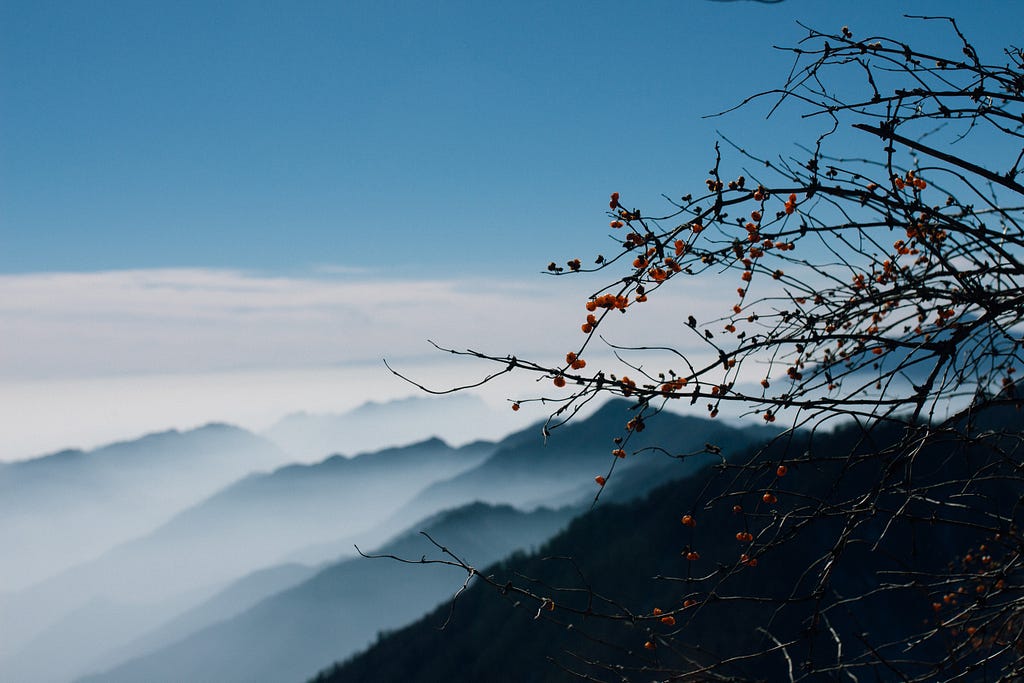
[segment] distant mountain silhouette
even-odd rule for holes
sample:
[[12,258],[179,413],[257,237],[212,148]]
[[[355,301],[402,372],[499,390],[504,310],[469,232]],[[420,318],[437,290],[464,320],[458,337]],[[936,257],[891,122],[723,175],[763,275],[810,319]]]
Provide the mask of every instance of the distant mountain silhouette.
[[[432,582],[451,575],[439,568],[411,567],[425,571],[420,575],[403,564],[355,559],[335,566],[310,582],[271,599],[231,621],[198,632],[179,643],[91,679],[96,681],[165,680],[166,671],[190,680],[270,681],[301,677],[321,666],[334,641],[349,652],[368,643],[373,629],[397,627],[436,603],[443,592],[433,592]],[[584,510],[596,489],[592,474],[609,466],[612,440],[632,414],[626,401],[612,402],[587,419],[554,433],[546,447],[536,426],[502,440],[494,454],[467,472],[475,474],[468,485],[447,489],[449,495],[434,494],[435,508],[457,503],[462,494],[486,496],[527,497],[532,507],[546,494],[554,502],[583,502]],[[415,528],[452,528],[437,539],[474,562],[501,556],[492,548],[480,548],[481,542],[513,543],[509,548],[530,545],[547,537],[554,529],[516,539],[518,526],[537,515],[524,516],[506,505],[493,508],[478,502],[454,511],[435,512]],[[647,437],[680,447],[680,453],[701,450],[709,440],[729,452],[776,433],[763,427],[746,429],[668,413],[652,423]],[[702,459],[692,464],[648,452],[619,462],[614,486],[608,484],[608,494],[626,499],[640,495],[655,484],[687,475]],[[421,538],[406,536],[389,545],[386,551],[415,559],[430,549]],[[413,515],[431,506],[404,507],[388,523],[408,525]],[[324,576],[336,576],[333,584],[358,586],[338,597],[323,586]],[[372,572],[379,585],[356,583],[352,573]],[[364,595],[373,596],[369,607],[354,607],[352,601]],[[186,670],[170,667],[170,662],[195,661],[195,666]],[[444,486],[467,478],[465,473],[444,480]],[[650,441],[636,439],[629,447],[639,449]],[[391,575],[402,590],[382,582]],[[334,634],[335,640],[322,637],[322,633]],[[449,577],[444,590],[453,590]],[[379,534],[387,524],[370,532]],[[547,507],[535,513],[548,515]],[[553,478],[557,486],[546,488]],[[456,581],[465,576],[456,571]]]
[[320,414],[298,413],[284,417],[261,434],[279,445],[296,462],[314,462],[334,454],[350,454],[410,443],[431,437],[462,443],[472,439],[499,439],[521,426],[510,413],[499,413],[489,408],[483,400],[471,394],[458,394],[444,397],[412,397],[379,403],[368,402],[348,412],[340,414]]
[[[596,475],[605,475],[612,462],[613,438],[622,436],[626,424],[634,415],[634,404],[624,399],[608,402],[587,418],[569,423],[553,433],[546,444],[538,437],[536,428],[522,431],[503,440],[493,455],[476,467],[427,487],[382,527],[382,533],[401,527],[404,520],[420,518],[452,505],[477,500],[493,503],[511,503],[519,506],[554,505],[592,499],[597,489],[593,480]],[[625,448],[639,453],[615,462],[616,468],[603,493],[611,497],[635,497],[662,480],[683,477],[694,471],[713,456],[699,455],[683,459],[667,458],[665,452],[648,450],[655,445],[674,455],[700,452],[710,442],[727,455],[744,451],[750,444],[763,442],[778,431],[762,426],[739,427],[725,423],[666,411],[650,421],[644,431],[634,433]]]
[[270,442],[238,428],[218,423],[186,432],[167,431],[85,452],[72,450],[5,465],[0,470],[0,548],[17,548],[19,552],[10,554],[0,564],[0,591],[13,591],[93,557],[113,545],[148,532],[171,515],[199,501],[229,483],[254,471],[271,469],[286,462],[286,455]]
[[266,598],[300,584],[319,572],[321,568],[295,564],[284,564],[256,571],[233,582],[210,598],[129,642],[108,652],[91,651],[92,659],[82,670],[102,671],[162,648],[216,623],[230,619],[244,612]]
[[[776,432],[765,427],[747,428],[665,412],[632,438],[625,448],[641,452],[621,460],[612,457],[613,438],[623,434],[626,421],[634,415],[629,401],[612,401],[592,414],[555,431],[545,444],[537,424],[495,443],[477,442],[455,450],[438,439],[347,458],[336,455],[316,464],[285,466],[270,473],[248,476],[180,514],[147,535],[113,548],[102,556],[16,594],[0,598],[0,630],[17,634],[8,647],[18,652],[0,661],[0,679],[58,681],[134,653],[140,638],[250,572],[299,557],[304,564],[317,564],[352,553],[353,540],[372,548],[418,521],[479,500],[493,505],[512,504],[527,512],[540,506],[589,505],[598,489],[593,478],[616,464],[603,493],[606,500],[629,499],[662,482],[686,476],[715,456],[666,457],[701,452],[709,441],[730,456]],[[666,447],[667,452],[641,450],[654,444]],[[433,605],[408,601],[422,612]],[[113,609],[123,617],[105,624]],[[213,609],[194,622],[216,618]],[[168,625],[167,638],[182,634]],[[419,614],[402,612],[408,620]]]
[[[401,626],[455,593],[467,578],[465,572],[453,567],[402,564],[388,559],[354,558],[330,566],[303,583],[267,599],[238,616],[196,632],[182,640],[96,676],[82,679],[81,683],[210,681],[246,683],[299,680],[340,651],[352,652],[369,644],[380,630]],[[413,528],[426,531],[436,540],[456,550],[469,561],[485,565],[519,548],[528,548],[551,536],[568,522],[573,511],[541,509],[527,514],[508,506],[493,507],[477,503],[438,515]],[[445,557],[423,537],[412,530],[379,550],[414,559]]]
[[[476,465],[494,450],[493,444],[476,443],[457,450],[435,438],[421,443],[348,458],[335,456],[315,465],[286,466],[267,474],[250,475],[182,513],[144,537],[119,545],[99,557],[13,595],[0,597],[0,632],[17,634],[9,643],[11,655],[0,662],[0,680],[39,679],[40,667],[71,676],[83,662],[75,657],[94,657],[96,652],[124,644],[139,632],[123,633],[116,620],[108,622],[84,608],[90,605],[148,605],[137,628],[152,628],[223,583],[274,563],[298,548],[366,529],[389,515],[429,483]],[[67,620],[94,624],[84,634]],[[63,631],[43,630],[62,621]],[[70,642],[62,636],[69,633],[77,634]]]

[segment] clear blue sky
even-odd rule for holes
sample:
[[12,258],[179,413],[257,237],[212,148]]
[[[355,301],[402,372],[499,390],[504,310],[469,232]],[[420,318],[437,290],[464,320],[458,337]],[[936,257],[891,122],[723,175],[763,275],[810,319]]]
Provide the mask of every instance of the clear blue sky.
[[780,83],[790,63],[770,45],[791,44],[803,34],[795,19],[831,30],[848,23],[856,32],[916,34],[921,28],[898,17],[900,12],[955,13],[982,45],[1021,41],[1023,2],[833,2],[789,0],[775,4],[681,0],[657,2],[267,2],[263,1],[65,2],[3,0],[0,4],[0,272],[73,271],[177,266],[238,268],[291,274],[327,264],[366,267],[389,273],[480,273],[485,267],[534,272],[550,259],[590,255],[604,238],[602,208],[611,189],[655,205],[660,193],[680,194],[704,177],[715,127],[770,152],[779,140],[764,136],[756,111],[707,122],[700,119],[751,92]]

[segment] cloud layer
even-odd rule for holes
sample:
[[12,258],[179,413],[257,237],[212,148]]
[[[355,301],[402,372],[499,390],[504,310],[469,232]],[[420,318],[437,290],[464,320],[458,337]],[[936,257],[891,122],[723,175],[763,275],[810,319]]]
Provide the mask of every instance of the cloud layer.
[[[216,419],[258,428],[293,410],[340,411],[370,399],[378,400],[412,394],[416,390],[392,377],[380,363],[384,357],[436,387],[472,380],[492,369],[435,351],[426,341],[554,363],[583,341],[578,327],[586,313],[582,302],[608,279],[600,275],[557,279],[532,275],[521,280],[472,278],[410,279],[347,271],[288,277],[229,270],[163,269],[73,273],[41,273],[0,276],[0,320],[4,342],[0,349],[0,409],[7,425],[0,461],[70,446],[89,446],[155,429],[192,426]],[[612,342],[678,345],[687,339],[680,326],[690,312],[701,318],[719,315],[728,306],[715,292],[690,290],[694,283],[680,283],[673,293],[608,321],[602,331]],[[545,392],[525,376],[492,392],[491,399]],[[603,353],[596,344],[587,352],[592,359]]]

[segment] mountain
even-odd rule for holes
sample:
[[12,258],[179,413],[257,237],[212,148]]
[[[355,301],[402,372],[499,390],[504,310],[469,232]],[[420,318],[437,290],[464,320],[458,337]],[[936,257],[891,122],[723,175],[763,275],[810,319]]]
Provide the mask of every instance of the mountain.
[[[91,678],[89,683],[143,680],[238,681],[298,680],[341,652],[351,652],[369,643],[375,631],[397,627],[417,616],[463,584],[465,573],[448,567],[401,563],[391,560],[353,559],[334,565],[306,583],[267,600],[240,616],[195,633],[179,642]],[[536,427],[503,439],[493,454],[477,466],[427,488],[432,491],[468,477],[478,495],[523,495],[532,501],[545,494],[555,501],[563,494],[574,502],[594,497],[593,468],[607,466],[611,458],[608,448],[631,415],[628,402],[612,402],[589,418],[554,434],[545,446]],[[525,547],[543,540],[569,517],[564,509],[560,524],[549,524],[551,511],[543,506],[530,513],[519,512],[506,504],[494,506],[476,502],[455,510],[437,513],[415,528],[426,527],[438,542],[478,566],[514,547]],[[762,427],[746,429],[666,412],[647,426],[645,438],[631,441],[631,449],[645,448],[657,440],[676,447],[675,455],[703,450],[709,441],[733,454],[777,432]],[[637,455],[622,462],[607,490],[609,498],[632,499],[659,483],[687,475],[709,456],[695,456],[692,464],[665,457]],[[418,536],[405,534],[379,552],[404,557],[437,556],[437,550]],[[540,516],[543,528],[517,533],[523,522]],[[394,517],[399,520],[415,513],[407,505]],[[450,500],[457,500],[453,487],[444,489]],[[552,477],[559,483],[549,490],[545,488]],[[445,495],[436,496],[437,505],[445,505]],[[412,672],[407,680],[419,680]]]
[[[115,547],[98,558],[13,595],[0,597],[0,632],[13,634],[9,641],[11,655],[0,661],[0,680],[43,680],[40,666],[52,672],[51,681],[74,674],[84,662],[73,655],[92,658],[98,652],[119,646],[193,604],[226,582],[276,562],[298,548],[366,530],[398,509],[424,486],[478,464],[493,451],[493,444],[475,443],[456,449],[435,438],[420,443],[346,458],[337,455],[315,465],[286,466],[270,473],[248,476],[171,519],[150,534]],[[126,633],[119,620],[107,621],[102,612],[91,608],[133,605],[143,621]],[[84,631],[73,624],[93,624]],[[64,628],[45,630],[59,622]]]
[[185,611],[157,627],[138,636],[140,629],[135,629],[133,639],[125,645],[103,652],[92,649],[79,659],[90,663],[84,665],[81,670],[102,671],[139,657],[185,638],[190,635],[216,623],[229,619],[244,612],[264,599],[302,583],[317,573],[321,569],[293,563],[279,565],[256,571],[239,579],[200,604]]
[[218,423],[185,432],[169,431],[89,451],[69,450],[30,460],[6,464],[0,472],[0,548],[18,548],[0,563],[0,587],[5,591],[15,591],[93,557],[111,546],[148,532],[175,513],[199,501],[215,491],[251,472],[270,469],[285,463],[286,457],[273,443],[240,429]]
[[[476,583],[464,593],[452,611],[445,605],[403,629],[382,636],[368,650],[316,676],[315,683],[484,680],[496,683],[563,681],[576,675],[587,680],[661,681],[673,671],[730,659],[721,680],[788,680],[787,663],[811,659],[825,667],[836,660],[832,632],[843,638],[844,658],[863,663],[856,677],[890,680],[885,660],[913,668],[926,680],[928,663],[942,660],[948,643],[941,638],[922,642],[907,652],[897,638],[928,630],[935,622],[934,597],[916,581],[900,582],[902,576],[934,577],[945,590],[955,590],[955,570],[949,563],[986,540],[974,526],[988,523],[985,511],[957,505],[944,510],[955,519],[938,530],[914,514],[896,517],[883,535],[886,518],[868,515],[862,523],[848,528],[845,516],[822,514],[810,522],[792,520],[803,527],[799,541],[761,547],[756,568],[737,563],[742,548],[731,533],[746,524],[731,508],[741,502],[753,525],[774,515],[755,492],[744,497],[730,496],[736,471],[710,467],[692,477],[661,486],[642,499],[625,504],[602,505],[576,520],[534,554],[514,557],[483,570],[499,588]],[[820,500],[825,508],[836,501],[856,500],[885,476],[903,477],[874,453],[898,436],[899,426],[882,424],[869,431],[851,426],[830,433],[802,434],[775,442],[757,458],[769,483],[777,463],[784,459],[792,464],[779,493],[778,513],[804,501]],[[988,456],[987,445],[968,447],[947,440],[924,447],[916,456],[915,485],[924,487],[940,507]],[[986,508],[1008,511],[1021,523],[1019,476],[999,476],[992,468],[979,493],[987,498]],[[809,617],[817,601],[805,599],[823,568],[830,568],[828,596],[860,596],[854,603],[829,611],[827,628],[815,629]],[[554,612],[541,611],[539,601],[521,596],[502,585],[526,589],[555,600]],[[1011,475],[1022,446],[1017,437],[1003,440],[1008,458],[1002,469]],[[789,643],[786,655],[747,659],[743,654],[771,648],[779,641]],[[618,621],[588,616],[621,607],[636,616]],[[841,562],[831,563],[834,540],[847,529]],[[679,610],[675,624],[664,625],[652,610]],[[699,522],[692,530],[680,525],[680,514],[693,511]],[[701,556],[690,563],[679,551],[693,545]],[[878,504],[898,510],[899,490]],[[995,680],[980,668],[971,680]],[[833,453],[857,453],[854,459],[827,457]],[[696,598],[696,606],[682,608],[686,597]],[[753,596],[750,600],[730,599],[737,595]],[[822,457],[802,463],[814,452]],[[443,632],[436,625],[450,618]],[[659,644],[646,650],[645,640]]]
[[[635,415],[634,404],[625,400],[608,401],[588,418],[571,422],[553,432],[546,441],[539,438],[536,429],[522,431],[501,441],[493,455],[476,467],[427,487],[382,526],[378,534],[403,527],[404,520],[421,518],[447,507],[476,500],[497,504],[504,503],[525,507],[574,503],[592,499],[597,491],[594,481],[595,475],[607,475],[608,483],[601,495],[635,497],[660,481],[687,476],[711,458],[720,457],[701,453],[707,444],[715,445],[726,456],[744,451],[752,444],[764,442],[779,431],[765,426],[740,427],[732,424],[665,411],[647,422],[645,430],[633,432],[629,441],[622,447],[632,455],[618,461],[610,453],[617,447],[612,440],[625,434],[625,425]],[[607,471],[614,463],[615,470],[610,476]]]
[[[249,476],[178,515],[148,535],[116,547],[100,557],[0,602],[0,628],[10,628],[21,651],[0,662],[0,680],[36,671],[43,662],[57,679],[95,661],[99,653],[114,651],[248,572],[301,555],[305,564],[315,564],[350,553],[354,539],[365,547],[375,547],[415,521],[477,500],[493,504],[513,504],[525,510],[591,502],[597,489],[593,477],[616,465],[602,494],[609,498],[638,496],[654,484],[687,475],[713,455],[697,455],[709,441],[729,455],[776,433],[766,427],[747,428],[664,412],[624,445],[633,454],[621,460],[612,457],[613,439],[623,434],[626,422],[634,415],[630,402],[613,400],[589,417],[557,429],[545,442],[537,425],[495,443],[475,443],[456,449],[437,439],[349,458],[334,456],[316,464],[287,466],[268,474]],[[144,618],[128,630],[114,624],[107,628],[101,614],[110,605],[133,605]],[[677,458],[644,449],[656,444],[664,445]],[[75,625],[94,623],[92,630]]]
[[[369,644],[379,631],[403,625],[456,593],[466,580],[466,572],[456,567],[430,564],[403,564],[387,558],[356,558],[334,564],[303,583],[267,599],[242,614],[202,630],[164,648],[82,681],[88,683],[207,681],[247,683],[298,680],[341,652],[353,652]],[[418,525],[377,551],[415,560],[422,558],[443,559],[447,557],[416,531],[421,529],[468,561],[483,566],[519,548],[529,548],[551,536],[567,523],[574,511],[541,509],[526,514],[506,505],[495,507],[477,503],[438,515]]]
[[471,439],[497,439],[515,430],[517,425],[510,411],[499,413],[490,409],[481,398],[467,393],[441,397],[412,397],[380,403],[368,402],[347,413],[339,414],[320,414],[298,413],[284,417],[261,434],[280,446],[294,461],[305,462],[317,461],[334,453],[353,453],[410,443],[430,437],[437,437],[453,443],[464,443]]

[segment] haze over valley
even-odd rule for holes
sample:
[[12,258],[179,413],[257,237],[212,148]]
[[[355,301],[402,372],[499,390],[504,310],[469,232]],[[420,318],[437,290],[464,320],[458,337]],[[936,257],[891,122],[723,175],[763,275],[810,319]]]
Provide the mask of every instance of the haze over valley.
[[[593,474],[609,462],[600,456],[630,413],[626,402],[613,402],[544,438],[538,423],[500,439],[452,446],[433,436],[402,445],[341,455],[333,451],[376,438],[393,423],[405,425],[387,438],[443,427],[445,420],[471,420],[493,430],[490,408],[470,395],[449,398],[415,398],[363,406],[342,415],[294,415],[259,436],[228,425],[212,425],[186,432],[164,432],[86,452],[65,452],[0,466],[5,524],[0,527],[5,545],[22,549],[5,565],[4,590],[0,595],[0,627],[6,635],[0,650],[0,679],[45,682],[139,680],[300,680],[369,644],[378,630],[400,627],[452,596],[467,578],[458,568],[359,557],[355,548],[406,558],[445,557],[420,530],[473,563],[485,565],[542,543],[594,503]],[[742,428],[666,413],[635,445],[670,443],[681,452],[700,452],[709,441],[740,449],[767,436],[767,428]],[[701,462],[646,456],[621,462],[619,473],[624,487],[607,486],[609,498],[630,499],[665,479],[683,477]]]

